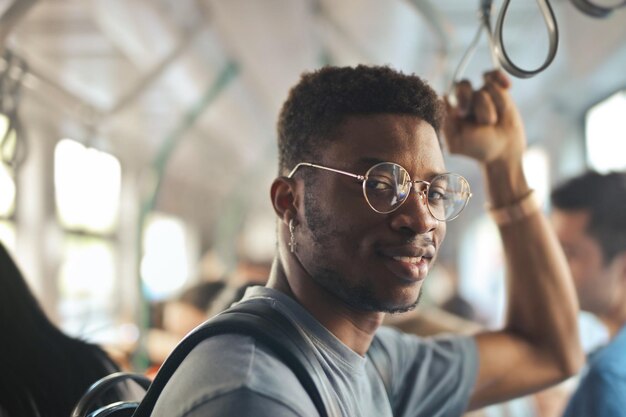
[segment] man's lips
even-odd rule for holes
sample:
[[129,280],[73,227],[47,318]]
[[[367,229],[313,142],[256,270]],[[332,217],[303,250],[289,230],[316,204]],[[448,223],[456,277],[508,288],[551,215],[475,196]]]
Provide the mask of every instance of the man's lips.
[[429,264],[435,254],[435,250],[433,246],[423,247],[419,247],[412,246],[408,247],[381,248],[378,252],[384,259],[385,266],[395,275],[403,280],[414,282],[423,280],[427,276]]
[[397,256],[390,257],[399,262],[409,263],[414,264],[418,264],[424,260],[426,258],[421,257],[417,257]]
[[435,254],[435,250],[434,246],[413,246],[391,247],[386,247],[380,248],[376,251],[381,255],[390,258],[396,258],[399,260],[403,260],[407,261],[414,260],[420,258],[432,259]]

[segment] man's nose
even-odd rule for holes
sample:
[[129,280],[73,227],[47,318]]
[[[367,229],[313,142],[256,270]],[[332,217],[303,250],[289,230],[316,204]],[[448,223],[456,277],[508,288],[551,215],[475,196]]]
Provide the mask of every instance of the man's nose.
[[395,211],[391,213],[392,216],[391,225],[394,230],[402,231],[409,234],[423,234],[435,230],[440,222],[432,216],[428,207],[427,188],[416,185],[409,193],[405,202]]

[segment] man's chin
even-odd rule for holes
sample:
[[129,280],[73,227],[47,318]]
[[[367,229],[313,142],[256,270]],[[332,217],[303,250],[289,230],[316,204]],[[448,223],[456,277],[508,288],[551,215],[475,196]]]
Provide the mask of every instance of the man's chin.
[[419,302],[422,290],[420,283],[415,283],[410,289],[406,288],[400,289],[396,292],[382,294],[376,291],[373,287],[363,286],[349,287],[341,285],[342,281],[339,277],[326,274],[322,275],[313,276],[314,281],[353,309],[362,312],[403,313],[415,309]]
[[380,310],[380,312],[395,314],[405,313],[411,311],[415,309],[419,303],[419,299],[421,295],[421,291],[420,294],[414,302],[406,304],[399,304],[387,306]]
[[422,294],[422,288],[420,284],[417,290],[417,294],[413,293],[414,289],[410,292],[413,294],[403,294],[402,300],[397,299],[393,301],[385,303],[382,303],[381,307],[379,311],[392,314],[405,313],[414,310],[418,305],[420,301]]
[[363,299],[359,300],[355,300],[351,303],[353,307],[362,311],[375,312],[394,314],[405,313],[414,310],[419,303],[422,292],[420,290],[416,298],[411,301],[400,301],[396,300],[392,301],[384,300],[371,300],[373,299],[365,300]]

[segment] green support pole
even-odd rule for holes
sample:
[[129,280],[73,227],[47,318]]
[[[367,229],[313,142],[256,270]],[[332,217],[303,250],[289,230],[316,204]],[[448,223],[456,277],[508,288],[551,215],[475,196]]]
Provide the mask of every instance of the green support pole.
[[[153,191],[142,202],[137,223],[137,240],[136,244],[137,258],[136,275],[138,286],[141,290],[140,309],[139,314],[140,331],[142,335],[149,325],[149,302],[144,298],[140,267],[143,250],[142,240],[144,228],[147,217],[155,208],[168,162],[187,131],[191,128],[203,113],[235,78],[239,71],[237,64],[230,60],[219,74],[215,81],[211,83],[202,96],[185,114],[178,125],[166,136],[151,166],[155,181]],[[132,362],[137,370],[145,370],[148,364],[148,360],[143,343],[140,337],[140,344]]]

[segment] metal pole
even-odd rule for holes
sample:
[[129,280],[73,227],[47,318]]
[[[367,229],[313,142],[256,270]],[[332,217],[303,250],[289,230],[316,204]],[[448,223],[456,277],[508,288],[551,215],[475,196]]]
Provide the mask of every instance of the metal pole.
[[[136,246],[137,254],[136,277],[139,288],[142,288],[141,274],[140,267],[143,250],[142,240],[145,223],[149,214],[154,210],[168,163],[174,151],[189,130],[203,113],[236,77],[239,71],[237,64],[230,60],[221,71],[217,78],[206,90],[202,96],[189,110],[183,117],[180,122],[165,138],[151,166],[155,180],[154,187],[150,193],[142,202],[137,223],[138,230]],[[149,302],[142,296],[140,303],[139,320],[141,333],[149,326]],[[147,365],[147,359],[145,349],[141,345],[133,361],[137,369],[145,369]]]

